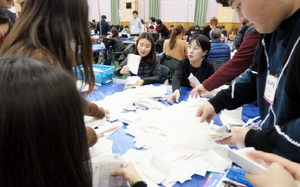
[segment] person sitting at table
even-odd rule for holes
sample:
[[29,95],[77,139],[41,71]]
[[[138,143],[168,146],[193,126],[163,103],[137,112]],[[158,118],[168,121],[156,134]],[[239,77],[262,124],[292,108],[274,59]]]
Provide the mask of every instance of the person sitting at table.
[[[52,65],[46,64],[27,58],[17,58],[0,58],[0,83],[1,87],[0,91],[0,95],[6,97],[0,97],[0,132],[1,136],[0,145],[0,186],[11,187],[15,186],[32,187],[37,186],[52,187],[57,186],[92,187],[92,179],[91,166],[83,114],[84,103],[81,95],[78,91],[74,82],[74,77],[66,71]],[[112,175],[123,175],[129,183],[133,183],[138,182],[133,187],[143,187],[147,186],[144,182],[140,182],[142,179],[130,162],[121,172],[117,171],[112,171]]]
[[177,25],[172,32],[171,35],[170,39],[165,40],[163,47],[163,52],[167,55],[171,56],[179,60],[180,60],[187,57],[188,43],[182,40],[182,38],[184,33],[184,29],[182,25]]
[[[76,80],[77,74],[77,65],[82,64],[83,72],[85,83],[89,85],[88,93],[92,93],[95,83],[95,77],[93,72],[92,59],[93,55],[92,50],[92,42],[89,34],[88,21],[88,5],[86,0],[74,0],[71,2],[68,0],[45,0],[41,1],[31,0],[26,0],[22,9],[22,13],[18,19],[20,24],[15,25],[1,47],[0,53],[1,55],[33,58],[47,64],[57,66],[65,70],[74,76],[74,81]],[[85,108],[85,115],[101,118],[108,117],[109,112],[91,102],[85,101],[87,104]],[[90,133],[89,140],[97,140],[96,132]],[[69,7],[66,9],[62,7]],[[33,9],[32,7],[37,7]],[[91,142],[96,143],[96,141]]]
[[230,58],[231,53],[230,48],[227,44],[221,42],[221,31],[219,28],[215,28],[210,31],[211,43],[211,49],[209,53],[205,56],[205,59],[209,61],[219,60],[228,61]]
[[[123,52],[125,48],[125,46],[123,42],[119,36],[119,32],[114,26],[110,31],[110,35],[107,36],[107,39],[109,40],[105,40],[105,47],[108,48],[111,46],[112,46],[113,52]],[[108,59],[104,64],[106,65],[110,65],[111,63],[111,59]],[[117,58],[121,55],[115,55],[115,59],[119,59]]]
[[[158,59],[156,55],[156,52],[154,44],[154,40],[151,34],[146,32],[142,33],[141,33],[136,42],[136,46],[134,52],[135,55],[139,55],[142,57],[141,61],[139,65],[137,77],[138,75],[141,79],[137,82],[140,85],[158,83],[160,83],[161,75],[161,70],[160,65]],[[121,76],[128,73],[131,75],[136,76],[136,75],[131,72],[130,72],[129,67],[127,63],[128,58],[126,58],[119,66],[115,68],[114,73],[117,76]]]
[[234,41],[237,35],[237,31],[238,31],[236,27],[233,27],[229,32],[229,34],[227,38],[225,39],[224,43],[228,45],[229,46],[231,51],[233,51],[235,49],[234,45]]
[[187,41],[185,42],[189,42],[190,38],[189,37],[189,30],[186,30],[184,33],[182,40]]
[[214,72],[214,68],[212,64],[204,59],[203,58],[210,50],[211,46],[210,42],[206,36],[201,34],[195,34],[191,39],[189,43],[188,50],[188,58],[183,59],[178,61],[175,67],[175,71],[172,80],[172,88],[173,92],[168,99],[168,103],[174,104],[174,98],[178,104],[180,96],[180,86],[189,87],[193,88],[197,85],[189,81],[188,77],[192,74],[198,79],[201,84],[205,79],[211,76]]

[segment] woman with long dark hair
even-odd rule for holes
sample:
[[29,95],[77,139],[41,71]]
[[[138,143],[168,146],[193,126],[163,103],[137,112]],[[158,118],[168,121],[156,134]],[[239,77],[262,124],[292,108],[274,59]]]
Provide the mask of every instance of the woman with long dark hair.
[[[82,97],[77,90],[73,76],[60,68],[25,58],[0,58],[0,135],[0,186],[11,187],[61,187],[92,187],[92,179],[90,161],[87,140],[83,115],[83,109],[86,102],[82,102]],[[128,163],[126,167],[116,171],[112,171],[111,175],[123,175],[127,181],[131,183],[135,187],[147,187],[131,163]]]
[[[18,23],[13,28],[1,48],[0,55],[4,55],[33,58],[47,64],[51,64],[62,68],[72,74],[75,82],[77,75],[77,65],[82,64],[84,72],[85,83],[89,84],[89,93],[91,93],[95,84],[95,79],[92,66],[92,42],[90,36],[88,25],[88,5],[86,0],[45,0],[41,1],[31,0],[26,0],[22,8],[22,13],[18,19]],[[87,102],[85,114],[99,118],[103,118],[108,112],[93,103]],[[96,137],[96,134],[92,132],[92,136]]]
[[[137,38],[136,46],[134,52],[134,54],[139,55],[142,57],[140,64],[139,63],[138,73],[137,75],[141,78],[138,82],[139,85],[158,83],[160,83],[161,75],[161,68],[157,58],[156,53],[154,42],[154,40],[151,34],[145,32],[140,34],[138,40]],[[128,58],[126,58],[116,69],[115,67],[114,74],[117,76],[121,76],[130,72],[131,75],[135,75],[129,71],[129,67],[127,63]]]

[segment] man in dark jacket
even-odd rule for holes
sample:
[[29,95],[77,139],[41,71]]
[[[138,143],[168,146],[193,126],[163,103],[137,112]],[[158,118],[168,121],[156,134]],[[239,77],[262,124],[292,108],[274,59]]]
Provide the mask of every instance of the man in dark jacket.
[[165,38],[169,38],[169,37],[171,33],[168,28],[164,25],[160,19],[156,19],[156,28],[157,32],[161,34],[161,36]]
[[205,59],[209,61],[220,60],[228,61],[230,58],[231,50],[230,52],[230,47],[226,44],[221,42],[221,30],[218,28],[213,28],[210,33],[211,45],[211,49],[207,55],[206,54]]
[[[261,125],[261,130],[255,130],[244,127],[231,127],[232,136],[217,143],[250,147],[267,152],[274,153],[296,162],[300,162],[300,94],[300,65],[300,0],[253,0],[249,1],[235,0],[222,0],[222,2],[226,1],[232,8],[236,10],[240,18],[243,18],[247,25],[255,28],[261,34],[254,58],[254,63],[229,89],[221,91],[213,98],[199,107],[196,115],[201,117],[201,121],[205,120],[210,122],[212,117],[218,113],[223,109],[234,109],[244,104],[252,102],[257,99],[260,115],[262,120]],[[264,14],[257,14],[257,12],[264,12]]]
[[[109,31],[110,31],[110,27],[108,23],[106,21],[107,18],[106,15],[102,15],[101,18],[102,19],[101,22],[99,22],[97,24],[96,33],[98,33],[99,32],[100,36],[102,33],[102,37],[106,37],[107,36]],[[100,29],[100,24],[101,23],[101,27]],[[99,31],[103,31],[101,32]]]

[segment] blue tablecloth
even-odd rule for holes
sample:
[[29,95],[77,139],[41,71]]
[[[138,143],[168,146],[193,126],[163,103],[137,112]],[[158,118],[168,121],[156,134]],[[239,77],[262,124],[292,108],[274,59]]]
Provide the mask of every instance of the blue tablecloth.
[[[118,153],[122,155],[128,151],[126,150],[132,149],[136,149],[133,142],[134,136],[128,135],[125,131],[127,124],[124,124],[124,126],[120,128],[112,134],[107,138],[114,142],[112,150],[114,153]],[[92,101],[97,101],[101,100],[105,98],[105,96],[114,94],[116,92],[121,92],[125,89],[123,84],[116,84],[112,82],[100,86],[95,90],[94,90],[92,94],[86,97],[87,100]],[[186,182],[182,184],[178,182],[172,187],[201,187],[205,182],[209,174],[207,171],[206,176],[193,175],[191,180]],[[242,114],[242,121],[247,122],[249,118],[253,118],[258,116],[258,109],[255,105],[248,104],[243,107]],[[181,94],[179,102],[188,99],[191,88],[181,87]],[[215,124],[222,125],[219,115],[216,115],[213,119]],[[168,91],[168,95],[172,93],[172,89],[170,85],[163,85],[166,86]],[[163,104],[168,105],[167,101],[163,101]],[[155,84],[156,87],[160,84]]]

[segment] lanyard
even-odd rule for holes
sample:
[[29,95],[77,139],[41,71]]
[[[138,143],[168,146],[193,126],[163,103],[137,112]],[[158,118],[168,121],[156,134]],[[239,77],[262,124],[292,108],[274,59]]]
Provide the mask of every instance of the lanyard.
[[[200,78],[202,69],[202,65],[203,61],[202,62],[199,68],[201,68],[197,71],[199,71],[198,75],[198,79],[200,83]],[[192,73],[191,68],[192,70],[190,62],[189,64],[190,68],[190,75]],[[197,72],[196,71],[196,75],[193,76],[197,76]]]
[[[278,77],[280,69],[281,69],[284,58],[286,55],[287,49],[290,44],[291,41],[296,32],[297,29],[300,23],[300,19],[299,18],[295,28],[294,29],[292,34],[289,40],[285,49],[281,60],[278,68],[276,72],[275,77]],[[270,63],[271,49],[274,37],[274,33],[273,32],[272,37],[270,43],[268,57],[267,66],[268,74],[270,74]]]

